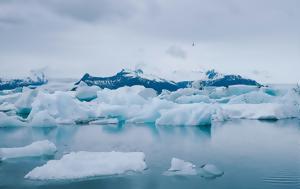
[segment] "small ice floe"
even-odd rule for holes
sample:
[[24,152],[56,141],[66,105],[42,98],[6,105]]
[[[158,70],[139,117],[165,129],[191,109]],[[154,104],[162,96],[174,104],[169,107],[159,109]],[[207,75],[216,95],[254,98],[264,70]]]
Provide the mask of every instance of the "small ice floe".
[[35,168],[26,175],[25,178],[37,180],[48,180],[71,179],[78,179],[99,176],[110,175],[123,174],[130,171],[140,172],[146,169],[145,154],[141,152],[91,152],[81,151],[79,152],[73,152],[69,154],[64,155],[60,160],[50,160],[44,165]]
[[172,158],[171,163],[171,167],[163,174],[168,176],[181,175],[196,175],[197,173],[196,169],[194,168],[196,167],[195,165],[191,163],[180,159],[174,158]]
[[38,141],[34,142],[31,144],[23,147],[5,148],[0,148],[0,156],[1,160],[3,160],[11,158],[30,157],[33,157],[47,155],[54,155],[54,154],[57,150],[55,144],[54,144],[47,140],[42,140],[44,141]]
[[219,169],[219,168],[212,164],[206,164],[202,166],[201,167],[199,171],[199,174],[204,178],[209,178],[211,179],[219,177],[223,175],[225,173]]
[[103,125],[114,124],[118,124],[119,122],[120,121],[116,118],[109,118],[105,119],[101,119],[89,122],[90,125]]

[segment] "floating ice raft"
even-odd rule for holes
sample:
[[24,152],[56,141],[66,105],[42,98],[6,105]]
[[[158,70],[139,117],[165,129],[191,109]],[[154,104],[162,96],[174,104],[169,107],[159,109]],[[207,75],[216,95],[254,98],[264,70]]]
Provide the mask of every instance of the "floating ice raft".
[[31,144],[23,147],[7,148],[0,148],[0,156],[1,160],[3,160],[11,158],[30,157],[33,157],[47,155],[53,155],[56,151],[57,150],[55,144],[54,144],[47,140],[45,140],[41,141],[34,142]]
[[26,175],[25,178],[39,180],[49,180],[72,179],[76,179],[99,176],[108,175],[123,174],[129,171],[140,172],[146,169],[145,157],[144,153],[140,152],[91,152],[81,151],[79,152],[73,152],[69,154],[65,155],[59,160],[52,160],[48,161],[45,165],[35,168]]

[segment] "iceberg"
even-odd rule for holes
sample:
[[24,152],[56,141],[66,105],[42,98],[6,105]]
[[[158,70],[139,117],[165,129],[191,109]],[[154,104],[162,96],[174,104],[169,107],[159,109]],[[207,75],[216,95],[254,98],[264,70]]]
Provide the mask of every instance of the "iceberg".
[[35,168],[24,177],[28,179],[42,180],[75,179],[79,179],[83,178],[110,175],[123,174],[130,171],[137,172],[141,172],[147,168],[145,161],[145,154],[141,152],[91,152],[82,151],[78,152],[73,152],[69,154],[64,155],[60,160],[50,160],[44,165]]
[[221,176],[225,173],[219,169],[219,168],[212,164],[206,164],[200,167],[202,168],[199,171],[199,173],[202,177],[207,178],[216,178]]
[[76,89],[76,97],[81,101],[90,101],[98,97],[97,96],[98,87],[94,86],[89,86],[83,82],[80,82],[80,83]]
[[201,103],[197,103],[193,104],[179,104],[174,107],[175,108],[165,110],[161,110],[161,116],[156,120],[156,124],[159,125],[211,125],[212,122],[217,109],[216,105],[213,105]]
[[0,156],[2,160],[8,159],[11,158],[32,157],[47,155],[54,155],[54,154],[56,151],[57,150],[55,144],[47,140],[42,140],[44,141],[38,141],[34,142],[31,144],[23,147],[5,148],[0,148]]
[[195,175],[197,174],[196,167],[195,165],[189,162],[187,162],[183,160],[176,158],[172,158],[171,162],[171,166],[168,170],[168,171],[163,174],[169,176],[178,175]]
[[[74,99],[71,92],[64,92],[58,91],[51,94],[44,92],[39,92],[33,103],[31,105],[32,109],[27,119],[29,121],[33,120],[39,112],[44,111],[50,116],[55,119],[56,123],[67,124],[74,124],[76,120],[87,120],[91,117],[95,117],[94,113],[89,108],[89,107],[84,104],[80,104],[80,101]],[[46,115],[46,113],[43,114]]]
[[0,127],[14,127],[25,126],[27,125],[18,118],[20,117],[14,116],[9,116],[6,114],[2,112],[0,112]]
[[44,111],[41,111],[35,114],[35,115],[32,119],[30,123],[31,126],[36,127],[56,127],[57,125],[56,120],[51,116],[49,114],[46,110],[42,110]]
[[46,90],[42,87],[35,90],[24,88],[23,92],[9,93],[0,95],[0,126],[4,127],[9,126],[42,126],[51,127],[66,124],[118,124],[119,122],[134,123],[154,123],[158,125],[211,125],[212,123],[235,119],[257,119],[261,120],[300,119],[300,94],[291,87],[264,87],[237,85],[225,87],[205,87],[201,89],[193,88],[181,88],[175,91],[162,90],[160,94],[154,89],[136,85],[130,87],[126,86],[115,89],[100,88],[96,86],[89,86],[82,81],[78,86],[75,91]]
[[226,104],[222,105],[222,109],[227,118],[234,119],[244,119],[263,120],[274,120],[300,118],[300,116],[299,107],[290,104],[270,103],[264,103],[260,104]]
[[34,89],[23,88],[23,90],[20,97],[17,100],[15,104],[16,110],[17,108],[17,113],[26,117],[30,112],[32,107],[31,106],[32,102],[33,104],[34,99],[37,95],[38,91]]

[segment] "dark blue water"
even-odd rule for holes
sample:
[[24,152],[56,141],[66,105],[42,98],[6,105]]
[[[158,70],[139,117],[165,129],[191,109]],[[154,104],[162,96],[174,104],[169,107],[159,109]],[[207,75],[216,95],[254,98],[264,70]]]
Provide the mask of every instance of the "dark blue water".
[[[65,126],[54,128],[0,128],[0,147],[8,147],[23,146],[37,140],[48,139],[57,145],[59,152],[53,157],[10,159],[0,163],[0,188],[62,188],[66,189],[71,188],[126,188],[160,188],[164,189],[169,188],[193,188],[264,189],[292,189],[300,188],[300,122],[295,120],[272,122],[244,121],[234,121],[203,127],[183,127],[165,126],[157,127],[153,125],[117,125]],[[145,153],[148,169],[141,173],[93,178],[67,181],[34,181],[23,179],[25,175],[36,166],[40,166],[52,158],[59,159],[63,154],[73,151],[82,151],[141,151]],[[206,163],[213,163],[226,173],[223,176],[215,179],[205,179],[199,176],[164,176],[163,172],[169,168],[172,157],[180,158],[200,166]]]

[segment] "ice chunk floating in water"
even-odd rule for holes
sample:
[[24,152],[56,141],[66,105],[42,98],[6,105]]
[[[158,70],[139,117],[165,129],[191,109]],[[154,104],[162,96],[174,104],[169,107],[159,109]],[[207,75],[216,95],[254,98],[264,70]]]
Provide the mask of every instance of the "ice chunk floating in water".
[[172,158],[171,162],[171,166],[168,171],[163,174],[169,176],[176,175],[196,175],[197,173],[195,169],[196,166],[193,164],[177,158]]
[[200,175],[205,178],[216,178],[221,176],[225,173],[219,169],[219,168],[212,164],[206,164],[202,166],[199,172]]
[[54,144],[47,140],[45,140],[41,141],[34,142],[31,144],[23,147],[7,148],[0,148],[0,156],[2,160],[8,159],[11,158],[30,157],[33,157],[47,155],[53,155],[56,151],[57,150],[55,144]]
[[32,179],[42,180],[61,179],[75,179],[98,176],[107,175],[123,174],[129,171],[140,172],[147,168],[145,161],[145,157],[144,153],[140,152],[89,152],[81,151],[79,152],[73,152],[69,154],[65,155],[59,160],[53,160],[49,161],[44,165],[40,167],[35,168],[26,175],[25,178]]

